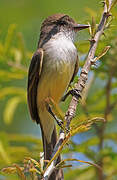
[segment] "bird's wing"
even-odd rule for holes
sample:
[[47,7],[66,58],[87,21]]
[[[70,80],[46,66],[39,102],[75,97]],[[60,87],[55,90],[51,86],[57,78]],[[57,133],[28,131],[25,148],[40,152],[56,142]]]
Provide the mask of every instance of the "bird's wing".
[[73,82],[74,78],[76,75],[78,71],[79,67],[79,59],[77,54],[77,57],[76,62],[73,75],[71,79],[70,83]]
[[37,96],[37,89],[40,76],[42,68],[43,58],[44,53],[42,48],[39,48],[34,54],[32,58],[31,63],[29,68],[28,77],[28,83],[27,92],[28,104],[30,112],[32,119],[36,121],[37,123],[41,123],[40,122],[37,109],[37,104],[36,100]]

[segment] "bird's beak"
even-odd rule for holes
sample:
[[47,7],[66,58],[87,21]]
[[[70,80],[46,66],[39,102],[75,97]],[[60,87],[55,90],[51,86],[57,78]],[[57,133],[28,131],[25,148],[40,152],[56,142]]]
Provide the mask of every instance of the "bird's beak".
[[90,27],[90,25],[80,24],[75,24],[73,27],[75,31],[79,31]]

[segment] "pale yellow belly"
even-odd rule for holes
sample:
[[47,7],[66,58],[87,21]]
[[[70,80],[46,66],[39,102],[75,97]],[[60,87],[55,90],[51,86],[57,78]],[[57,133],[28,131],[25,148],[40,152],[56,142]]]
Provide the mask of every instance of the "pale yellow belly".
[[68,86],[72,77],[74,69],[74,64],[71,65],[67,64],[63,64],[65,65],[60,67],[60,72],[58,69],[48,72],[50,71],[43,71],[40,78],[37,91],[37,102],[38,112],[43,129],[45,135],[48,142],[50,142],[52,131],[53,133],[54,124],[54,120],[53,118],[48,112],[45,105],[45,101],[47,97],[50,97],[58,104],[60,100]]
[[41,106],[42,102],[43,101],[48,97],[50,97],[57,103],[59,103],[60,100],[69,84],[73,74],[74,68],[70,66],[66,65],[60,70],[60,72],[55,71],[53,72],[47,73],[45,74],[43,73],[41,78],[39,82],[37,93],[37,99],[38,105],[40,104]]

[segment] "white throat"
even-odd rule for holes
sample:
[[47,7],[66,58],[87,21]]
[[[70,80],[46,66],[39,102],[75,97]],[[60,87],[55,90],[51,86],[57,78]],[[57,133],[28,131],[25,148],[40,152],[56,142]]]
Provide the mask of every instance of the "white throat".
[[63,32],[59,32],[61,33],[58,33],[51,38],[43,47],[45,51],[45,53],[48,57],[50,59],[54,60],[58,60],[62,61],[61,60],[74,62],[76,60],[77,54],[77,50],[73,42],[73,36],[72,39],[70,35]]

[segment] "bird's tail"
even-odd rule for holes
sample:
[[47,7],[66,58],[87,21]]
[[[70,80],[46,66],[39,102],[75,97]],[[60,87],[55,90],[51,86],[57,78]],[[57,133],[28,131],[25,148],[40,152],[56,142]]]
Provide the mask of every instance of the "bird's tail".
[[[44,135],[43,128],[41,127],[42,136],[43,144],[44,156],[44,160],[50,160],[52,157],[52,153],[55,145],[57,141],[57,137],[56,128],[54,125],[54,129],[51,137],[51,141],[52,142],[48,143],[45,136]],[[58,169],[60,170],[55,170],[50,177],[49,180],[61,180],[65,179],[63,177],[63,173],[62,169]],[[57,162],[58,164],[61,160],[60,154],[57,160]]]

